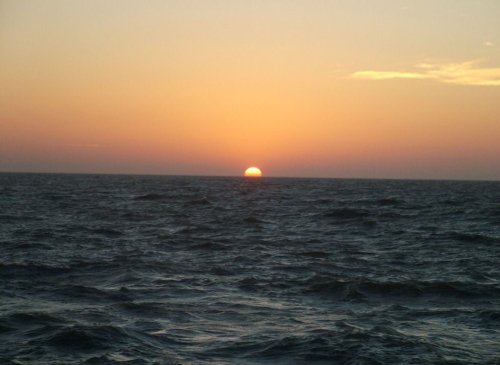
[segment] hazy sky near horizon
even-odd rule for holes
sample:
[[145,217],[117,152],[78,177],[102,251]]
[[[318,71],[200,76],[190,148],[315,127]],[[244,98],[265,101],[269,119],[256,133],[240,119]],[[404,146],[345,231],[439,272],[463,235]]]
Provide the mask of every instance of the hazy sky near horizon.
[[178,174],[241,175],[247,166],[258,165],[266,175],[386,178],[500,179],[500,0],[378,0],[251,0],[151,0],[147,1],[115,0],[58,1],[0,0],[0,171],[87,172]]

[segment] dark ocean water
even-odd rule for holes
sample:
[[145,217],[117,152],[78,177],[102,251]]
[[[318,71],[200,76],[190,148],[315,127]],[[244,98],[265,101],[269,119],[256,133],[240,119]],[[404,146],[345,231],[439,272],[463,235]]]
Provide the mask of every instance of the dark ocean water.
[[256,181],[239,178],[8,174],[0,174],[0,364],[421,364],[500,364],[500,182],[481,182],[297,179],[264,178]]

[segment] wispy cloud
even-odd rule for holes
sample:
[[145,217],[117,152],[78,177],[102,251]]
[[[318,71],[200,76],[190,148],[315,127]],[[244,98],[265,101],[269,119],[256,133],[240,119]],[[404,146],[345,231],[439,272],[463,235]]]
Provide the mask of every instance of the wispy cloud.
[[445,64],[422,63],[415,66],[416,71],[386,71],[366,70],[354,72],[350,75],[352,78],[372,80],[405,79],[430,79],[440,82],[463,85],[492,86],[500,86],[500,68],[487,68],[479,66],[479,61],[468,61],[468,62]]
[[483,45],[486,47],[493,47],[494,45],[494,43],[490,41],[486,41],[482,43],[484,44]]
[[351,76],[355,78],[364,79],[377,80],[400,79],[421,79],[430,78],[430,76],[422,73],[408,72],[383,71],[378,71],[368,70],[366,71],[359,71],[352,74]]

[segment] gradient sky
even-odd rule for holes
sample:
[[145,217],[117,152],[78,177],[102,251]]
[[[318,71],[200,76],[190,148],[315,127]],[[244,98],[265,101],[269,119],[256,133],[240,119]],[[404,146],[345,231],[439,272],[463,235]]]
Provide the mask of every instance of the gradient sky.
[[344,0],[211,0],[147,1],[115,0],[56,1],[0,0],[0,171],[69,172],[241,175],[247,166],[258,165],[267,176],[293,176],[407,178],[500,179],[500,0],[467,0]]

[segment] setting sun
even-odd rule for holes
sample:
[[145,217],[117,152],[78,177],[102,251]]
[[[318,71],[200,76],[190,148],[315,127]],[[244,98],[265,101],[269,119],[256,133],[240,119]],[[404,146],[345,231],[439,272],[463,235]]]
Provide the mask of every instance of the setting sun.
[[[197,0],[0,0],[0,278],[0,292],[10,296],[0,304],[0,364],[113,363],[120,365],[162,363],[303,363],[327,362],[392,364],[441,363],[448,357],[455,365],[500,363],[500,0]],[[43,332],[31,325],[36,322],[52,329]],[[67,280],[59,279],[69,269],[77,268]],[[44,290],[31,289],[41,282]]]
[[260,169],[256,167],[249,167],[249,168],[245,170],[244,176],[247,177],[261,177],[262,175],[262,173]]

